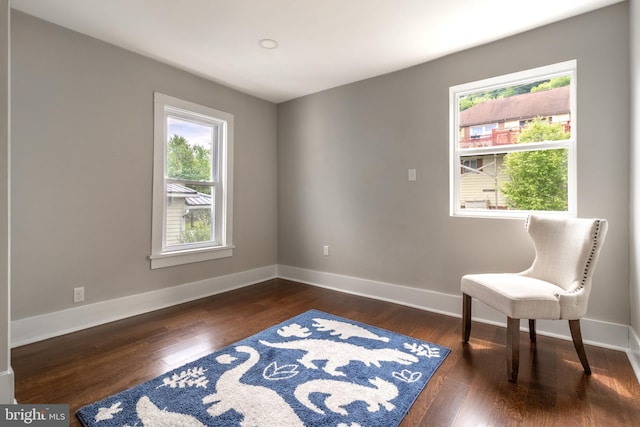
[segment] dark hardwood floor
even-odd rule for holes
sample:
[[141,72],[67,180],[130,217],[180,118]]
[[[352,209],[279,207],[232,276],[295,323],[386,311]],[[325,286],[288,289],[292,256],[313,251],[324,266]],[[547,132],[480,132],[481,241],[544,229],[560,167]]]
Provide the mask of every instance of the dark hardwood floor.
[[403,421],[401,426],[636,426],[640,416],[640,387],[625,353],[586,345],[593,374],[586,377],[571,342],[540,336],[535,346],[530,346],[527,333],[521,333],[520,372],[517,385],[507,381],[505,356],[506,329],[474,322],[469,345],[461,345],[461,319],[283,280],[276,279],[249,287],[13,349],[12,366],[15,372],[15,394],[19,403],[70,403],[72,426],[80,425],[73,414],[80,407],[159,375],[303,312],[313,308],[449,347],[451,352],[420,395]]

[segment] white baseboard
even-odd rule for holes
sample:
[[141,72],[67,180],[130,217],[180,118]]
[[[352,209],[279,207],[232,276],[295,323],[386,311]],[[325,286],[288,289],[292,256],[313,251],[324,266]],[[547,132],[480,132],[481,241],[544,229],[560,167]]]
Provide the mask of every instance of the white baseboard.
[[[461,296],[347,276],[280,265],[273,265],[243,272],[203,280],[163,289],[82,306],[37,316],[11,321],[11,348],[16,347],[136,315],[145,313],[247,286],[278,277],[329,289],[376,299],[460,318],[461,314]],[[630,326],[585,318],[581,321],[584,343],[626,352],[637,378],[640,380],[640,338]],[[506,326],[504,316],[478,301],[473,302],[473,320],[501,326]],[[539,320],[537,324],[537,333],[571,341],[567,322]],[[0,372],[0,403],[14,402],[14,382],[13,371]]]
[[11,321],[11,348],[76,331],[132,316],[141,314],[224,292],[258,283],[267,280],[275,278],[277,273],[277,266],[273,265],[237,273],[203,280],[172,287],[91,304],[84,305],[60,311]]
[[13,371],[10,366],[7,371],[0,372],[0,404],[11,404],[15,403],[14,394],[14,375]]
[[[280,265],[274,265],[144,293],[77,307],[47,314],[11,321],[11,346],[15,347],[114,321],[254,284],[277,277],[357,295],[363,296],[456,317],[461,317],[461,296],[347,276]],[[629,352],[635,348],[636,366],[640,367],[640,342],[636,336],[631,340],[629,326],[585,318],[581,322],[584,341],[588,344]],[[478,301],[473,302],[473,320],[505,327],[506,322],[501,314]],[[538,334],[571,340],[567,322],[540,320],[537,325]]]
[[636,376],[640,382],[640,339],[634,329],[631,326],[629,329],[630,333],[629,348],[627,354],[633,369]]
[[[461,318],[462,295],[454,295],[387,283],[358,278],[279,265],[278,270],[278,277],[326,288],[403,305]],[[629,351],[629,326],[625,325],[584,318],[580,321],[584,343],[606,348],[623,351]],[[536,325],[537,333],[567,340],[572,340],[567,321],[557,321],[539,320]],[[473,320],[506,327],[506,318],[501,314],[478,301],[473,301]]]

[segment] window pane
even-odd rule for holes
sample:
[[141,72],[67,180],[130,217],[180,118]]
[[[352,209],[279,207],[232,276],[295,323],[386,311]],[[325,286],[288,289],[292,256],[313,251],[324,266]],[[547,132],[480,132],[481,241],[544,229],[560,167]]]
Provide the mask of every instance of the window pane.
[[505,201],[504,195],[501,190],[501,186],[505,179],[504,173],[502,168],[504,153],[497,154],[465,156],[460,156],[460,175],[459,179],[460,187],[460,209],[506,209],[507,205]]
[[167,117],[167,147],[166,172],[168,178],[196,181],[213,181],[212,172],[212,154],[214,130],[212,126],[188,121],[172,117]]
[[459,149],[500,146],[529,142],[537,142],[569,139],[571,130],[570,91],[571,79],[569,75],[538,81],[524,85],[507,86],[489,91],[480,91],[460,96],[459,101]]
[[459,181],[460,209],[488,209],[534,211],[568,211],[568,149],[556,149],[489,154],[485,155],[461,156]]
[[214,240],[214,236],[212,212],[212,193],[213,187],[207,186],[184,185],[173,183],[169,183],[166,188],[167,193],[166,202],[166,220],[165,241],[166,246],[172,246],[203,242],[208,242]]
[[528,151],[510,153],[504,156],[504,172],[507,178],[501,185],[501,191],[504,192],[509,209],[541,211],[568,211],[568,149],[552,149],[550,150]]

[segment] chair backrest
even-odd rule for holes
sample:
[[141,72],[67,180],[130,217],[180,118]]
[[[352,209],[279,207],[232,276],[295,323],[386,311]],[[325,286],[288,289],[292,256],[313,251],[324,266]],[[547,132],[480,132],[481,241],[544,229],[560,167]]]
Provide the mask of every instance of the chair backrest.
[[532,215],[527,218],[526,228],[534,243],[536,255],[532,266],[522,274],[550,282],[561,287],[566,291],[586,291],[586,297],[590,292],[592,276],[608,227],[607,221],[603,219],[588,219]]

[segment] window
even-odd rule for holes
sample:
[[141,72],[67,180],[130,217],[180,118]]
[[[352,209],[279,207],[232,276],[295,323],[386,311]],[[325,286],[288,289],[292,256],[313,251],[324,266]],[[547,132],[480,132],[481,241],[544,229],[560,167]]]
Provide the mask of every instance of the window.
[[521,217],[532,212],[559,212],[576,216],[576,60],[561,63],[456,86],[450,88],[450,202],[450,212],[452,216]]
[[477,126],[473,126],[471,127],[470,136],[472,138],[476,138],[491,135],[493,129],[497,128],[497,124],[482,124],[484,125]]
[[154,160],[151,269],[232,256],[232,189],[233,115],[162,94],[154,93]]
[[477,158],[473,159],[466,159],[461,161],[461,174],[468,173],[476,173],[482,169],[482,163],[483,159],[481,158]]

